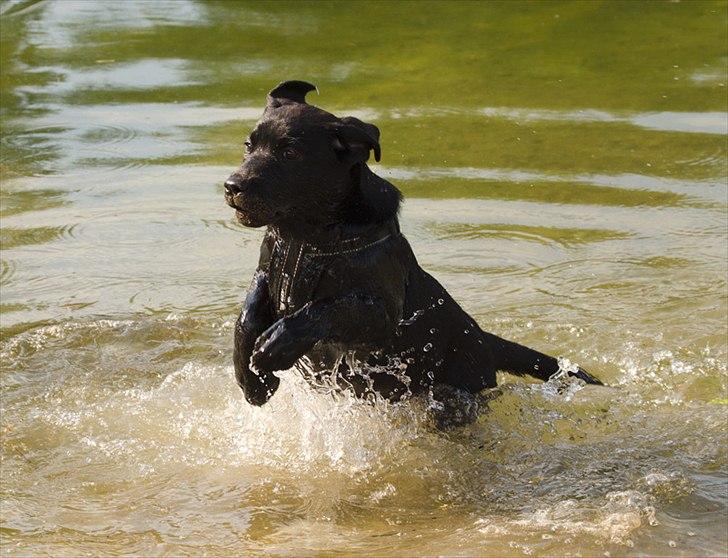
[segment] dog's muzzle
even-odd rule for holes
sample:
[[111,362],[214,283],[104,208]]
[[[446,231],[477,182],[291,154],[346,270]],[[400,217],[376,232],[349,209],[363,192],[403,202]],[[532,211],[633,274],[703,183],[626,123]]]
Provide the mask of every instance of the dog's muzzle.
[[247,189],[240,176],[233,173],[224,183],[225,194],[226,198],[234,198],[237,194],[241,194]]
[[241,210],[242,202],[242,196],[248,188],[241,179],[240,175],[233,174],[224,182],[224,196],[227,204],[231,207],[237,210]]
[[234,174],[224,182],[224,197],[227,205],[236,210],[235,213],[237,220],[246,227],[257,227],[269,224],[271,215],[271,211],[266,206],[258,196],[251,196],[251,185],[238,174]]

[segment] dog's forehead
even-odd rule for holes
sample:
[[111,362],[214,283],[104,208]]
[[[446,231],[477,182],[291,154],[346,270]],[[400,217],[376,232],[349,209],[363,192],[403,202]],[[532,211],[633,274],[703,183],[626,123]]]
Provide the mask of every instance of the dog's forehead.
[[256,134],[270,138],[278,138],[296,136],[305,136],[309,132],[320,128],[325,125],[339,120],[336,116],[314,106],[300,103],[294,103],[266,110],[263,117],[256,126]]

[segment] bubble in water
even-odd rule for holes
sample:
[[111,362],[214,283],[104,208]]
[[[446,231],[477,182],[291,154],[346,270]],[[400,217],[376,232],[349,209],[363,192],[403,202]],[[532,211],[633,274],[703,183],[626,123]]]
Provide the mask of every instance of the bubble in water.
[[425,352],[429,352],[433,347],[432,343],[428,343],[423,347],[423,351]]
[[439,298],[437,302],[440,306],[441,305],[445,302],[444,301],[441,297],[440,300]]
[[469,334],[469,330],[467,329],[466,329],[464,330],[464,334],[467,334],[465,335]]
[[437,328],[432,328],[429,330],[430,334],[435,334],[437,330],[435,329]]

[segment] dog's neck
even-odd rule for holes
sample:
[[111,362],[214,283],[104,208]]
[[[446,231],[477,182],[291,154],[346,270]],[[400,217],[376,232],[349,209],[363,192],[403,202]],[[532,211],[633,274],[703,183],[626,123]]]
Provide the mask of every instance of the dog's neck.
[[284,242],[300,245],[313,252],[335,252],[359,247],[393,234],[399,234],[399,226],[396,214],[392,219],[383,222],[363,224],[340,223],[326,228],[318,227],[312,227],[302,234],[302,228],[298,226],[290,228],[283,226],[270,225],[266,233]]
[[310,239],[303,239],[286,236],[285,232],[269,226],[261,248],[259,267],[267,271],[272,279],[272,302],[278,317],[285,315],[300,308],[303,304],[310,301],[318,280],[326,267],[332,261],[342,257],[349,258],[397,238],[401,235],[396,217],[389,221],[355,229],[339,230],[338,236],[330,235],[325,243],[312,243]]
[[[351,182],[345,185],[331,185],[331,197],[312,211],[303,212],[268,226],[277,236],[307,243],[313,245],[329,245],[362,235],[366,236],[370,231],[375,230],[392,222],[396,223],[402,197],[400,191],[388,181],[374,173],[365,163],[360,163],[352,167],[349,178]],[[347,192],[342,195],[336,192]]]

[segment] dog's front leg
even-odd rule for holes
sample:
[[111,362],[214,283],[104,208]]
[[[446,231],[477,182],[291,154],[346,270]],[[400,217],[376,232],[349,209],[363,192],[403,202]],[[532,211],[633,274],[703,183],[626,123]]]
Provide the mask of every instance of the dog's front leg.
[[234,347],[233,356],[236,380],[242,389],[247,401],[253,405],[260,406],[267,402],[279,386],[280,380],[274,374],[251,370],[250,361],[256,338],[273,323],[274,319],[270,303],[268,291],[268,277],[266,272],[258,271],[254,276],[239,318],[236,322],[234,333]]
[[331,299],[310,302],[293,314],[279,320],[264,332],[257,340],[251,361],[254,369],[269,372],[288,369],[319,341],[324,340],[347,344],[371,343],[385,338],[394,327],[391,316],[381,299],[365,295],[352,294],[338,299]]

